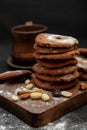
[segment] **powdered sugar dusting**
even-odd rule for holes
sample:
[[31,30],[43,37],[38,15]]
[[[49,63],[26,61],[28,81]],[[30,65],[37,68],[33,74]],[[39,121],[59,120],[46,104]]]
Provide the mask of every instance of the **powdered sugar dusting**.
[[2,89],[1,91],[0,89],[0,94],[3,93]]
[[70,44],[75,45],[73,44],[78,44],[78,40],[70,36],[66,36],[58,35],[54,35],[50,34],[52,35],[48,34],[47,37],[47,39],[53,41],[54,40],[59,43],[64,44]]
[[87,69],[87,58],[78,56],[78,57],[75,58],[78,60],[78,65],[77,63],[78,68]]

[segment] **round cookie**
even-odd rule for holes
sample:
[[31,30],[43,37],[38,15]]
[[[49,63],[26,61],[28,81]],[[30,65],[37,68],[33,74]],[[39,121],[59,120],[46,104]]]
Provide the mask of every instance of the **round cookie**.
[[80,48],[78,49],[81,55],[83,55],[87,56],[87,48]]
[[14,71],[8,71],[1,73],[0,74],[0,82],[3,82],[11,80],[15,80],[16,78],[20,78],[24,76],[25,76],[29,77],[32,72],[28,70],[16,70]]
[[87,73],[80,73],[79,79],[84,80],[86,80],[87,82]]
[[58,54],[49,54],[51,53],[47,54],[39,53],[35,52],[35,54],[34,54],[36,59],[69,59],[74,57],[78,55],[79,55],[79,51],[78,50],[74,50],[69,52]]
[[53,90],[58,89],[63,90],[68,89],[78,84],[78,79],[72,81],[70,82],[65,83],[67,82],[49,82],[41,80],[35,77],[35,75],[33,75],[33,79],[32,79],[35,85],[40,88],[52,91]]
[[35,76],[39,79],[46,81],[47,81],[51,82],[49,81],[53,82],[57,81],[58,82],[69,82],[79,77],[79,75],[78,71],[76,71],[74,72],[69,74],[61,75],[47,75],[43,74],[45,75],[41,74],[35,73]]
[[77,49],[77,45],[76,44],[71,47],[67,48],[61,47],[63,48],[55,47],[50,47],[38,46],[35,42],[34,47],[35,52],[44,53],[59,53],[57,54],[62,53],[63,53]]
[[36,37],[35,42],[36,43],[38,43],[36,44],[40,46],[51,47],[70,47],[76,44],[78,44],[78,40],[70,36],[66,36],[53,34],[45,33],[41,33]]
[[87,58],[86,58],[82,56],[77,56],[76,58],[78,62],[77,65],[78,70],[80,71],[87,72]]
[[76,59],[74,58],[69,59],[67,60],[68,59],[64,60],[53,60],[41,59],[39,60],[38,58],[37,62],[43,66],[49,68],[55,68],[62,67],[68,65],[76,65],[78,63]]
[[54,75],[59,75],[71,73],[77,70],[77,66],[72,66],[74,65],[68,66],[67,66],[59,68],[50,69],[46,67],[41,66],[39,63],[36,63],[32,68],[35,73],[41,74]]

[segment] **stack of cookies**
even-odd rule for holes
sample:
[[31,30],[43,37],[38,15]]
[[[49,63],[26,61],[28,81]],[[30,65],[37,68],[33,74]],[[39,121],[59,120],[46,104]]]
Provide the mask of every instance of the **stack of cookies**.
[[77,61],[74,57],[78,55],[79,53],[79,51],[77,49],[78,40],[72,37],[68,36],[57,35],[45,33],[41,33],[36,37],[34,46],[35,52],[35,57],[37,62],[32,68],[34,72],[32,76],[32,79],[34,83],[37,87],[42,88],[47,90],[51,90],[58,89],[62,90],[70,88],[76,85],[78,82],[79,72],[78,74],[76,63],[77,65]]
[[79,79],[82,81],[87,81],[87,48],[80,48],[78,49],[80,53],[80,55],[75,58],[79,61],[78,62],[77,67],[78,67],[79,75],[80,73]]

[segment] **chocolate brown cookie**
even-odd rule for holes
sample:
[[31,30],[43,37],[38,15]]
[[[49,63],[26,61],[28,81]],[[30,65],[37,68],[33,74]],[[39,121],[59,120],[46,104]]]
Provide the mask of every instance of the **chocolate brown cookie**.
[[83,55],[87,56],[87,48],[80,48],[78,49],[81,55]]
[[38,43],[36,44],[40,46],[51,47],[62,47],[60,48],[64,47],[68,47],[66,48],[70,47],[74,46],[72,45],[78,44],[78,40],[70,36],[66,36],[53,34],[46,33],[42,33],[38,35],[35,40],[35,43]]
[[76,58],[78,62],[77,64],[78,70],[83,72],[87,72],[87,58],[84,57],[80,55],[81,56],[77,56]]
[[53,91],[52,90],[58,89],[63,90],[68,89],[78,84],[78,79],[74,80],[70,82],[65,83],[67,82],[49,82],[41,80],[35,77],[35,75],[33,75],[33,81],[36,86],[43,89],[49,90]]
[[71,47],[67,48],[63,47],[62,48],[56,47],[48,47],[40,46],[35,43],[34,46],[35,52],[44,53],[59,53],[57,54],[62,53],[63,53],[77,49],[77,45],[76,44]]
[[41,74],[54,75],[58,75],[71,73],[77,70],[77,66],[72,66],[74,65],[62,67],[60,68],[56,68],[50,69],[46,67],[41,66],[39,63],[36,63],[32,68],[35,73]]
[[0,82],[5,81],[11,80],[16,78],[21,77],[27,75],[29,75],[30,76],[32,72],[28,70],[16,70],[14,71],[7,71],[0,74]]
[[69,59],[63,60],[58,59],[60,60],[56,60],[52,59],[54,60],[42,59],[38,59],[37,62],[43,66],[49,68],[56,68],[65,66],[70,65],[75,65],[79,62],[74,58]]
[[48,81],[51,82],[49,81],[53,82],[57,81],[58,82],[69,82],[79,77],[79,75],[78,71],[76,71],[74,72],[69,74],[61,75],[48,75],[35,73],[35,76],[39,79],[46,81]]
[[80,72],[80,74],[79,79],[84,80],[86,80],[87,82],[87,73],[82,72],[84,73]]
[[65,52],[67,53],[55,54],[49,54],[51,53],[47,54],[44,54],[35,52],[35,54],[34,54],[36,59],[69,59],[74,57],[78,55],[79,55],[79,51],[77,50],[73,50],[75,51]]

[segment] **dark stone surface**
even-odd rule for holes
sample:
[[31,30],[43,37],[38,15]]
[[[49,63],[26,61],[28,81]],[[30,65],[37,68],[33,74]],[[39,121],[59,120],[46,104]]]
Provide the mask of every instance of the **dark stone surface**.
[[80,109],[74,110],[75,111],[69,113],[64,116],[53,122],[51,122],[45,126],[37,128],[34,128],[28,125],[22,121],[18,119],[18,118],[11,114],[1,108],[0,109],[0,130],[87,130],[87,105],[84,106],[79,108]]

